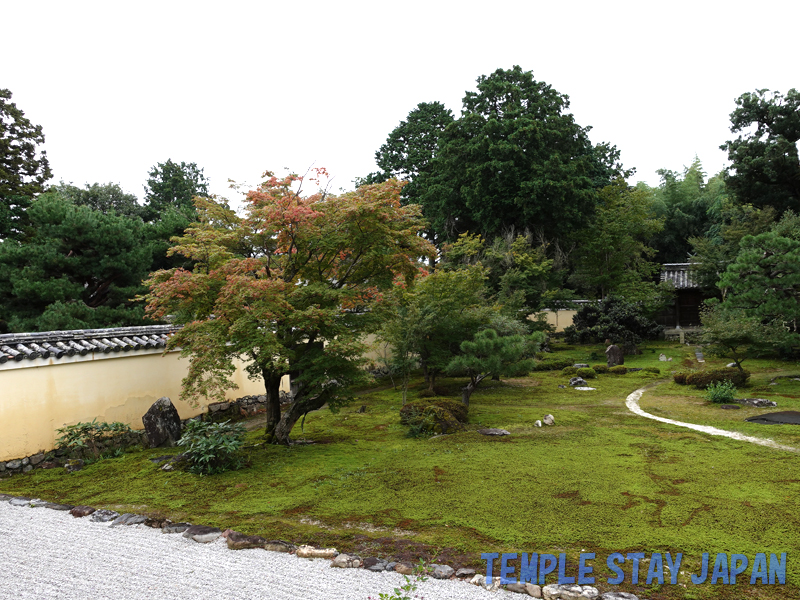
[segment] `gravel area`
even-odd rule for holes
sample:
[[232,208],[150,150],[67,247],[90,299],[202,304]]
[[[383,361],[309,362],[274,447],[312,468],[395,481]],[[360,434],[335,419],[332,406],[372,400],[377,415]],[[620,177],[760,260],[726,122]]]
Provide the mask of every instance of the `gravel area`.
[[[74,518],[67,512],[41,508],[18,507],[0,500],[0,599],[115,600],[203,600],[219,598],[233,599],[318,600],[365,600],[370,596],[376,600],[380,592],[389,593],[404,580],[398,573],[371,573],[362,569],[337,569],[329,567],[331,561],[320,559],[300,559],[292,555],[261,550],[229,550],[223,538],[204,545],[142,525],[109,527],[108,523],[91,522],[89,518]],[[420,584],[416,594],[428,600],[481,600],[511,597],[507,591],[492,593],[462,581],[429,580]]]

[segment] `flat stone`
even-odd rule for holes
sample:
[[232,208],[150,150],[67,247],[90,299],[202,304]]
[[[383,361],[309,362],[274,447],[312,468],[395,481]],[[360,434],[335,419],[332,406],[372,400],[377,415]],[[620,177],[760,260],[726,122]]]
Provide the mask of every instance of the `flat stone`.
[[601,595],[601,600],[639,600],[638,596],[630,593],[616,591],[618,592],[607,592]]
[[30,457],[30,464],[35,465],[40,464],[38,463],[44,462],[43,461],[45,457],[44,453],[39,453]]
[[475,569],[469,568],[460,568],[455,572],[455,576],[459,578],[470,577],[475,576]]
[[514,583],[505,585],[505,589],[510,592],[526,594],[527,595],[528,593],[525,585],[517,583]]
[[43,507],[50,503],[46,501],[41,499],[34,499],[30,501],[29,506],[32,508],[38,508]]
[[335,548],[328,548],[322,549],[305,545],[297,548],[296,555],[300,558],[321,558],[332,559],[338,555],[338,553]]
[[405,575],[413,575],[413,564],[406,562],[400,562],[395,565],[394,570],[396,572]]
[[110,523],[110,527],[114,527],[122,525],[133,525],[142,524],[147,521],[147,516],[130,513],[124,513],[116,518]]
[[736,410],[741,409],[741,406],[737,405],[727,404],[723,404],[718,407],[724,410]]
[[296,550],[296,545],[280,540],[271,540],[265,542],[263,546],[265,550],[277,552],[291,552]]
[[93,512],[90,517],[90,520],[94,522],[108,522],[113,520],[120,516],[118,512],[105,509],[100,509]]
[[31,499],[23,498],[13,498],[9,500],[9,505],[19,507],[25,506],[29,507],[31,503]]
[[745,420],[749,422],[764,424],[800,424],[800,411],[783,411],[779,412],[767,413],[747,418]]
[[340,568],[357,568],[361,566],[362,562],[358,557],[345,554],[340,554],[333,558],[331,563],[331,567]]
[[85,517],[90,515],[97,510],[91,506],[80,505],[76,506],[69,511],[72,516],[78,518]]
[[574,388],[574,389],[580,391],[594,391],[596,388],[585,386],[579,386]]
[[228,535],[226,536],[226,542],[229,549],[236,550],[255,548],[263,548],[267,540],[261,536],[255,535],[247,535],[236,531],[228,530]]
[[453,568],[448,565],[434,564],[430,566],[433,567],[431,574],[432,577],[436,579],[448,579],[454,575],[455,571]]
[[363,565],[365,569],[375,572],[380,572],[386,570],[387,565],[387,561],[374,557],[368,557],[363,560]]
[[479,434],[490,436],[500,436],[511,435],[507,430],[495,428],[487,428],[485,429],[481,429],[477,430]]
[[537,598],[542,598],[542,593],[541,586],[534,584],[529,583],[525,583],[526,590],[529,596]]
[[183,533],[191,527],[191,524],[183,522],[178,523],[166,523],[161,527],[162,533],[167,534]]
[[71,511],[74,507],[73,505],[53,503],[52,502],[48,502],[43,505],[43,507],[53,510],[64,511]]
[[576,363],[572,366],[575,368],[590,368],[589,364],[581,363]]
[[734,399],[734,401],[744,405],[756,407],[776,407],[777,403],[774,401],[758,398],[746,398],[744,399]]
[[183,532],[183,537],[199,543],[209,543],[219,538],[222,534],[222,530],[218,528],[202,525],[192,525]]

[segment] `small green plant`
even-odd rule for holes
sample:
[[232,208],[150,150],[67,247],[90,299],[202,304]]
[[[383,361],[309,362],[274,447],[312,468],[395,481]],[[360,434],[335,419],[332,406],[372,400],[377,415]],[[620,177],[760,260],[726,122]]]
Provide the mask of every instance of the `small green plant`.
[[722,404],[727,403],[733,400],[737,390],[733,382],[729,380],[718,382],[711,382],[706,388],[705,398],[712,403]]
[[98,423],[95,418],[92,422],[86,423],[80,422],[76,424],[63,427],[56,430],[60,435],[56,440],[57,448],[69,451],[81,450],[90,452],[96,458],[100,458],[102,453],[100,446],[106,441],[122,434],[132,433],[131,428],[126,424],[119,422],[106,423],[104,422]]
[[239,455],[246,429],[240,424],[232,424],[228,421],[217,423],[194,420],[187,423],[178,445],[185,448],[185,455],[189,465],[188,471],[201,474],[212,474],[240,468],[245,463]]
[[417,590],[418,583],[427,581],[426,572],[426,568],[422,559],[420,559],[418,564],[414,568],[414,580],[410,579],[407,575],[403,575],[405,582],[401,586],[394,588],[393,594],[380,593],[377,599],[372,596],[368,596],[368,600],[412,600],[418,597],[410,595]]

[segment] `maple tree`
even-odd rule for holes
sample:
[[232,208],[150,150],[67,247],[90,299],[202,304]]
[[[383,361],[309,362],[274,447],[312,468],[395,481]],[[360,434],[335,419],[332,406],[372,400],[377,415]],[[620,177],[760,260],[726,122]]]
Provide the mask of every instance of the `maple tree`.
[[[364,335],[377,329],[387,305],[382,297],[398,277],[410,282],[419,270],[419,258],[433,253],[433,247],[417,233],[425,227],[418,206],[400,206],[402,184],[396,180],[365,186],[336,197],[323,191],[303,197],[301,188],[305,179],[318,184],[328,173],[317,168],[309,178],[294,175],[278,178],[268,171],[262,184],[247,195],[246,216],[239,217],[225,205],[208,198],[195,198],[199,219],[171,250],[196,262],[191,271],[181,268],[157,271],[148,279],[147,312],[156,319],[170,317],[185,326],[172,337],[169,345],[191,359],[188,373],[183,382],[182,398],[196,402],[201,398],[219,398],[235,386],[230,380],[236,358],[243,360],[250,377],[263,379],[267,396],[266,435],[269,442],[288,444],[292,428],[301,417],[327,403],[334,410],[352,399],[348,389],[366,375],[363,369]],[[290,406],[281,415],[279,396],[281,378],[290,374],[295,394]]]

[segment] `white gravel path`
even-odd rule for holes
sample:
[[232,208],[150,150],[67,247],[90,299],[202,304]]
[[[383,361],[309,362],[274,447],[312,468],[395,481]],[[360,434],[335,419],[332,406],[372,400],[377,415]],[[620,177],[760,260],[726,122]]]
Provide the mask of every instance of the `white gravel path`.
[[[337,569],[329,567],[330,561],[321,559],[300,559],[292,555],[261,550],[229,550],[224,540],[201,544],[142,525],[109,527],[107,523],[91,522],[89,518],[74,518],[67,512],[41,508],[18,507],[0,500],[0,598],[19,600],[162,600],[253,599],[297,600],[365,600],[370,596],[377,600],[379,592],[389,593],[404,580],[396,573],[375,573],[360,569]],[[429,580],[419,584],[418,594],[428,600],[498,600],[510,592],[492,593],[462,581]]]
[[726,437],[737,440],[765,446],[776,449],[796,452],[800,452],[800,449],[790,446],[779,444],[770,439],[750,436],[741,433],[724,430],[709,426],[705,426],[682,422],[653,415],[642,410],[638,403],[645,389],[639,389],[630,394],[626,400],[626,405],[629,410],[637,415],[665,423],[687,428],[712,435]]

